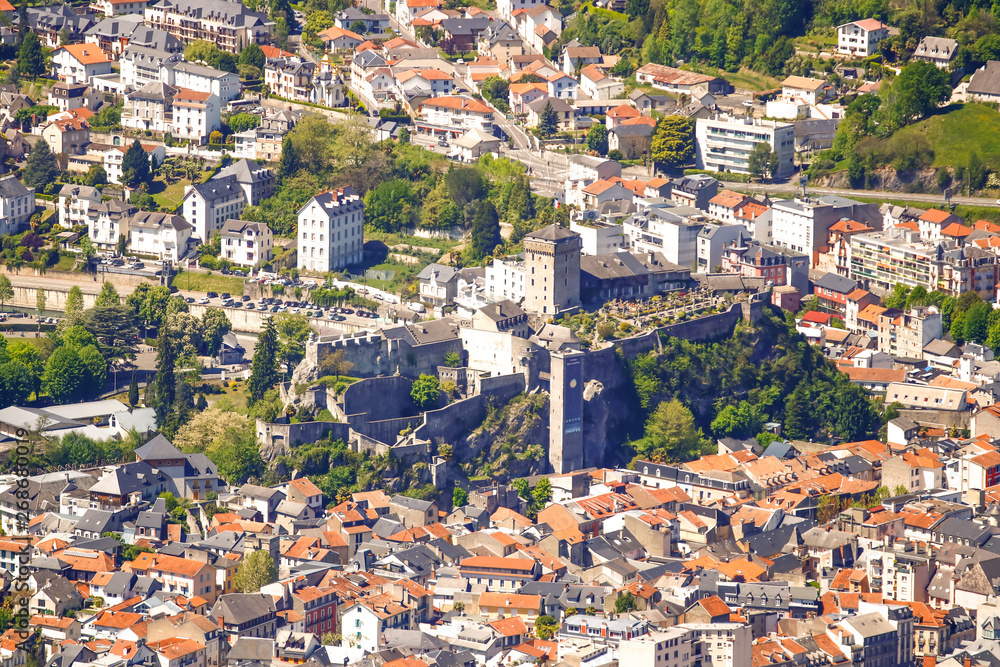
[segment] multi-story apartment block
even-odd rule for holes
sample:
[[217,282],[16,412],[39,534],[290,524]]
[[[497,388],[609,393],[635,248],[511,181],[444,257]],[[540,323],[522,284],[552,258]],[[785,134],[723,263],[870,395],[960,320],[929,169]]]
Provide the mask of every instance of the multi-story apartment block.
[[133,205],[114,199],[96,205],[96,217],[92,218],[88,230],[88,235],[99,250],[107,250],[114,249],[117,245],[120,235],[129,236],[129,219],[137,210]]
[[18,233],[29,220],[35,209],[35,189],[26,187],[13,174],[0,178],[0,234],[6,235]]
[[525,263],[519,258],[513,257],[511,258],[494,258],[491,264],[485,268],[485,279],[487,296],[495,300],[509,300],[515,303],[520,303],[525,296]]
[[361,262],[363,255],[364,204],[353,188],[348,186],[313,196],[298,212],[299,243],[298,248],[298,270],[323,273],[341,269]]
[[272,94],[289,100],[310,101],[313,89],[313,82],[316,72],[316,65],[296,57],[273,59],[268,61],[264,68],[264,75],[265,83]]
[[59,223],[63,228],[70,228],[80,225],[90,225],[92,219],[96,219],[97,209],[102,200],[100,191],[93,187],[67,184],[62,187],[58,193],[59,199],[58,203]]
[[778,156],[778,168],[773,177],[786,178],[794,171],[794,140],[795,127],[793,123],[731,116],[720,114],[712,118],[700,118],[696,120],[695,138],[696,142],[696,168],[721,172],[728,171],[736,173],[749,174],[748,160],[750,153],[758,143],[767,143]]
[[241,93],[241,89],[238,75],[208,67],[186,62],[176,62],[170,61],[161,70],[161,80],[174,86],[204,93],[211,93],[216,95],[222,104],[238,99]]
[[623,230],[632,252],[640,253],[661,252],[669,262],[688,268],[696,266],[697,260],[697,246],[699,235],[708,223],[704,215],[695,209],[688,207],[666,205],[649,207],[634,214],[624,221]]
[[419,112],[420,118],[415,122],[416,131],[421,135],[445,138],[457,138],[470,129],[479,129],[489,134],[493,134],[493,110],[483,103],[469,97],[457,96],[446,96],[427,99],[420,107]]
[[838,39],[838,50],[839,54],[861,57],[870,57],[877,52],[878,44],[889,35],[889,27],[877,19],[871,18],[844,24],[837,27]]
[[556,224],[525,235],[523,244],[525,253],[525,310],[531,313],[546,316],[577,308],[580,304],[580,271],[581,243],[579,235]]
[[276,24],[264,14],[252,11],[241,3],[229,0],[160,0],[144,10],[144,20],[148,26],[166,31],[186,43],[198,40],[204,40],[216,44],[220,49],[237,54],[250,43],[269,44]]
[[831,195],[817,198],[808,197],[774,201],[771,206],[772,224],[772,235],[774,244],[810,254],[810,266],[816,266],[819,252],[827,243],[831,226],[843,219],[853,220],[866,224],[874,229],[881,229],[881,215],[874,204],[864,204],[845,198]]
[[159,82],[165,67],[173,63],[181,63],[183,59],[182,53],[176,53],[130,44],[124,50],[119,60],[120,69],[120,78],[122,85],[129,89],[138,89],[150,83]]
[[879,316],[878,342],[880,351],[896,356],[914,359],[922,359],[924,347],[932,341],[942,337],[943,331],[941,314],[933,307],[927,308],[915,308],[903,313],[893,310],[886,311]]
[[142,15],[148,3],[148,0],[93,0],[90,5],[90,9],[97,13],[103,14],[107,17],[117,16],[131,14]]
[[229,176],[233,176],[242,188],[246,199],[249,206],[258,206],[262,200],[272,196],[276,183],[276,177],[274,172],[266,167],[261,166],[246,159],[241,159],[222,169],[217,173],[216,178],[221,178]]
[[754,241],[728,245],[723,251],[721,261],[722,272],[734,273],[747,277],[763,278],[767,283],[773,286],[792,285],[803,292],[808,278],[808,258],[801,253],[773,246],[764,245]]
[[139,211],[129,220],[130,234],[130,251],[138,254],[151,255],[176,262],[187,254],[188,244],[191,235],[192,225],[182,217],[174,214]]
[[200,145],[208,143],[211,133],[221,128],[221,104],[218,96],[213,93],[195,91],[183,88],[179,88],[172,101],[173,117],[172,133],[175,138],[185,139]]
[[897,283],[913,287],[922,286],[929,291],[938,290],[957,297],[964,292],[973,290],[992,300],[998,281],[998,255],[974,246],[962,247],[950,240],[929,243],[920,241],[917,231],[897,227],[889,230],[852,236],[850,243],[850,276],[867,285],[868,289],[891,291]]
[[221,257],[241,266],[257,268],[263,262],[268,261],[272,258],[273,250],[273,235],[271,230],[265,223],[251,222],[234,219],[229,219],[223,226],[221,230]]
[[238,217],[248,203],[243,189],[234,175],[213,178],[202,184],[187,186],[182,204],[184,217],[194,226],[194,235],[203,243],[207,243],[212,234],[221,230],[226,221]]
[[866,550],[866,570],[872,593],[882,593],[883,598],[903,602],[923,602],[927,600],[927,590],[934,568],[930,554],[925,546],[917,546],[915,542],[899,539],[890,546]]

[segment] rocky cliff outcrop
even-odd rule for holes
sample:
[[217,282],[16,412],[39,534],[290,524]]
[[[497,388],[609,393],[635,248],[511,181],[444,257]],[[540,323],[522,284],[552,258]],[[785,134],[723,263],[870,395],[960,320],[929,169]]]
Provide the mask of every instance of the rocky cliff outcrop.
[[491,407],[486,418],[479,427],[459,441],[455,447],[455,460],[468,476],[487,475],[502,481],[545,473],[548,467],[548,393],[539,393],[531,395],[519,395],[505,405]]

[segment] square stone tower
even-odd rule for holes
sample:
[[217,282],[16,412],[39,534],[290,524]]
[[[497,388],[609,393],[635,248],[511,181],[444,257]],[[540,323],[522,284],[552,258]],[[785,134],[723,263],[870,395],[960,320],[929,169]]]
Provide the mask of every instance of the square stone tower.
[[557,225],[551,225],[524,236],[523,242],[525,257],[525,297],[524,308],[527,312],[547,319],[565,311],[577,308],[580,304],[580,262],[582,242],[579,234]]

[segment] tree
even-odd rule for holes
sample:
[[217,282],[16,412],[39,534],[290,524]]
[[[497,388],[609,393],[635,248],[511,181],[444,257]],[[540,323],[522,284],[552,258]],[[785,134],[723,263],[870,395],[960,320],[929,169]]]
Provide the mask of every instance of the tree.
[[588,605],[585,609],[585,614],[590,616],[594,616],[597,612],[596,607],[592,606],[593,605]]
[[282,151],[279,163],[278,174],[279,181],[283,182],[297,172],[300,167],[296,150],[291,138],[286,136],[283,141],[282,146]]
[[464,222],[463,212],[452,199],[446,184],[442,179],[427,196],[424,200],[421,210],[420,227],[427,229],[447,229],[459,226]]
[[467,505],[468,501],[468,492],[464,489],[458,486],[455,486],[453,492],[453,507],[458,508]]
[[277,581],[277,571],[272,557],[268,551],[257,550],[252,552],[246,560],[239,568],[233,580],[234,588],[241,593],[250,593],[257,592],[264,586]]
[[769,178],[777,171],[778,165],[778,157],[769,144],[765,142],[757,142],[748,157],[748,168],[751,178]]
[[702,431],[695,425],[691,411],[678,400],[661,401],[646,423],[645,437],[637,443],[639,454],[658,462],[682,462],[697,457],[703,445]]
[[245,47],[240,54],[239,63],[243,65],[248,65],[256,68],[261,71],[266,63],[266,57],[261,47],[252,42]]
[[651,144],[651,157],[655,163],[659,163],[668,168],[677,168],[689,163],[694,154],[694,133],[692,123],[687,119],[678,115],[672,115],[661,118],[657,125]]
[[460,353],[452,351],[445,354],[444,357],[444,364],[449,367],[454,368],[461,367],[462,363],[462,358]]
[[294,368],[305,357],[305,345],[312,331],[307,317],[303,314],[281,313],[274,318],[277,331],[281,357],[285,362],[289,376]]
[[232,327],[231,322],[223,310],[219,308],[210,307],[205,310],[202,316],[202,338],[206,355],[214,357],[219,353],[224,336],[229,333]]
[[98,305],[86,312],[83,326],[96,338],[98,348],[104,358],[113,365],[124,365],[135,358],[136,350],[135,341],[139,333],[134,314],[129,307],[119,302],[111,305]]
[[17,69],[20,75],[29,77],[33,80],[37,77],[45,73],[46,69],[41,45],[37,36],[33,31],[29,31],[25,36],[23,41],[18,50],[17,61]]
[[920,61],[911,61],[901,69],[900,74],[888,85],[883,84],[879,92],[881,103],[878,112],[880,131],[889,134],[900,128],[924,117],[950,98],[951,92],[949,73],[928,62]]
[[967,170],[967,181],[970,191],[980,190],[986,184],[987,174],[987,170],[982,161],[977,151],[972,151],[969,156]]
[[47,185],[53,182],[59,170],[55,155],[52,152],[45,138],[40,138],[34,144],[28,156],[22,175],[22,180],[25,186],[34,188],[40,192]]
[[508,80],[496,75],[492,75],[485,79],[481,87],[482,95],[499,109],[502,106],[509,110],[508,102],[510,85]]
[[103,285],[101,290],[96,299],[95,305],[98,307],[104,306],[121,305],[121,300],[113,284],[109,282],[105,282]]
[[349,30],[359,35],[364,35],[367,31],[367,24],[359,19],[349,25]]
[[174,334],[178,332],[167,330],[167,327],[161,327],[157,341],[156,372],[153,381],[155,388],[156,401],[153,406],[156,411],[158,425],[162,427],[167,421],[168,416],[173,407],[176,394],[176,385],[175,372],[176,362],[180,352],[180,344]]
[[133,372],[131,378],[127,396],[128,403],[131,408],[135,408],[138,404],[139,398],[138,384],[135,372]]
[[537,483],[535,487],[532,491],[532,503],[536,512],[542,510],[551,501],[552,495],[552,488],[550,480],[546,477],[542,477]]
[[422,374],[412,384],[410,395],[415,405],[422,410],[432,406],[438,401],[440,395],[439,380],[436,376]]
[[605,125],[599,123],[594,125],[588,133],[587,138],[588,148],[596,152],[601,155],[605,155],[608,150],[608,133]]
[[314,39],[318,33],[334,25],[334,18],[326,11],[314,11],[309,14],[303,28],[303,35],[308,40]]
[[338,348],[323,357],[320,361],[320,369],[323,374],[334,374],[338,380],[353,369],[354,363],[347,359],[346,349]]
[[547,101],[539,116],[538,125],[539,132],[543,138],[548,138],[555,134],[558,130],[558,113],[552,108],[551,101]]
[[637,605],[634,596],[631,592],[626,592],[615,599],[614,610],[615,614],[624,614],[637,610]]
[[483,199],[478,205],[472,225],[471,232],[471,238],[468,251],[471,261],[477,262],[491,255],[497,246],[502,244],[503,240],[500,231],[499,218],[494,204],[487,199]]
[[46,306],[46,299],[45,290],[39,287],[36,291],[36,307],[38,319],[38,330],[40,331],[41,318]]
[[126,151],[122,159],[122,183],[131,189],[136,187],[141,184],[148,183],[151,179],[149,159],[137,138],[133,143]]
[[412,188],[409,181],[398,179],[394,179],[382,183],[365,194],[364,200],[366,225],[376,230],[384,232],[396,232],[410,224],[413,208],[411,204],[413,200]]
[[551,639],[555,634],[559,627],[557,622],[551,615],[543,615],[536,618],[535,625],[535,630],[539,639],[546,640]]
[[42,386],[55,403],[64,403],[78,400],[86,390],[86,383],[88,372],[76,348],[71,346],[59,346],[52,354],[46,363],[45,370],[42,376]]
[[840,501],[835,497],[828,495],[821,495],[817,504],[817,521],[821,524],[829,523],[837,518],[841,509]]
[[749,438],[760,432],[765,421],[765,416],[759,406],[752,405],[743,399],[738,406],[728,405],[721,410],[711,424],[712,433],[717,437]]
[[453,606],[453,610],[457,613],[462,614],[464,611],[465,606],[463,602],[457,601],[459,602],[455,602]]
[[14,296],[14,292],[12,284],[9,278],[5,275],[0,274],[0,311],[2,311],[5,303],[13,300]]
[[280,379],[278,371],[278,357],[279,347],[277,330],[273,318],[265,320],[264,329],[259,338],[256,345],[252,362],[251,376],[248,382],[248,403],[252,405],[263,398],[265,393],[275,385]]
[[98,164],[93,164],[88,170],[85,176],[85,184],[89,186],[95,187],[109,183],[106,171],[102,165]]
[[229,116],[228,123],[231,131],[236,134],[258,127],[261,121],[261,117],[257,115],[248,113],[240,113]]
[[896,497],[907,495],[908,491],[905,485],[899,484],[894,489],[892,494]]

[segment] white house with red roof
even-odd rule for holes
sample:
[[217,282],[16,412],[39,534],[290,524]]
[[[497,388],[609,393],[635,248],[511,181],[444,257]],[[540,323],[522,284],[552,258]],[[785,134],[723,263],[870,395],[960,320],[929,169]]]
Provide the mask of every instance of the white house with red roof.
[[67,44],[55,50],[52,55],[52,70],[53,76],[68,83],[78,83],[89,84],[92,77],[112,73],[112,61],[97,45],[86,43],[80,44]]
[[889,36],[889,26],[874,18],[870,18],[844,24],[837,27],[838,39],[838,53],[845,55],[868,57],[876,53],[880,42]]
[[221,128],[221,121],[220,117],[221,103],[219,97],[213,93],[191,90],[184,88],[179,88],[173,100],[173,134],[175,138],[187,139],[200,144],[207,143],[210,133]]
[[398,23],[404,27],[409,27],[413,19],[427,11],[441,6],[440,0],[402,0],[396,3],[396,13],[395,17]]
[[470,129],[479,129],[489,134],[493,134],[493,110],[480,101],[465,96],[446,96],[428,99],[419,106],[419,118],[416,123],[416,131],[421,134],[457,138]]
[[455,87],[452,76],[438,69],[413,69],[407,71],[399,72],[395,74],[396,94],[399,99],[407,99],[415,95],[421,95],[434,97],[451,95]]

